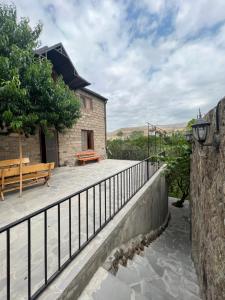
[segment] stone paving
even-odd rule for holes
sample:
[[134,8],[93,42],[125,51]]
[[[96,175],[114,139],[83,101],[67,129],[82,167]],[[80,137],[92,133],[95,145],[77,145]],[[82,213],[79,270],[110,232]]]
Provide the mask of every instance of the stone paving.
[[[104,160],[99,163],[91,164],[79,167],[65,167],[54,170],[52,178],[50,180],[50,187],[42,186],[34,187],[24,191],[20,199],[17,192],[6,195],[5,201],[0,202],[0,221],[1,227],[15,220],[39,209],[83,188],[137,163],[136,161]],[[28,271],[27,258],[28,254],[27,239],[28,234],[27,227],[27,221],[10,230],[11,288],[11,299],[27,299],[27,281]],[[44,215],[43,213],[32,218],[31,223],[31,288],[33,294],[44,282]],[[55,207],[48,210],[47,215],[47,277],[49,278],[58,269],[58,208]],[[93,188],[88,193],[88,209],[87,205],[86,192],[82,193],[80,197],[81,223],[80,229],[81,237],[81,245],[93,232]],[[69,201],[66,201],[60,205],[61,224],[60,229],[60,258],[61,266],[69,257]],[[103,223],[108,218],[113,209],[109,204],[109,180],[106,185],[102,184],[101,189],[101,196],[102,212],[99,211],[100,202],[99,197],[99,189],[96,189],[96,198],[95,224],[97,229],[100,225],[100,216]],[[6,299],[6,233],[0,234],[0,300]],[[71,234],[72,254],[78,249],[78,196],[71,198]],[[115,197],[119,196],[119,201],[115,203],[115,209],[117,209],[125,195],[129,192],[127,189],[121,194],[120,184],[115,186]],[[154,165],[149,170],[154,172]],[[86,220],[88,215],[88,226]],[[103,202],[106,198],[106,204]]]
[[129,261],[127,267],[120,266],[116,276],[113,275],[101,267],[96,273],[80,297],[79,300],[143,300],[200,300],[199,293],[199,288],[196,273],[191,259],[190,228],[188,203],[186,203],[184,208],[176,208],[170,205],[171,216],[171,220],[168,227],[159,238],[156,239],[150,246],[146,247],[141,255],[135,255],[132,261]]
[[52,176],[49,181],[50,188],[45,185],[35,186],[23,190],[21,199],[18,192],[14,192],[5,194],[5,201],[0,201],[0,227],[12,222],[24,216],[50,204],[64,197],[98,181],[119,171],[137,163],[137,161],[120,160],[106,159],[107,160],[102,160],[98,163],[90,163],[83,166],[69,167],[63,167],[57,168],[52,172]]

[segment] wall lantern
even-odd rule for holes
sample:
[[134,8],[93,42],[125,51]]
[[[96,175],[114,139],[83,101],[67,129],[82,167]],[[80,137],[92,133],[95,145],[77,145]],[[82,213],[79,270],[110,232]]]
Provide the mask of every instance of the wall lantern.
[[209,130],[210,124],[210,123],[204,120],[201,115],[201,113],[199,110],[199,114],[197,118],[196,123],[192,125],[193,133],[194,138],[202,145],[204,144],[207,138]]
[[[217,105],[216,110],[216,132],[214,132],[212,142],[210,143],[205,143],[208,137],[210,126],[211,128],[211,123],[203,119],[201,113],[199,109],[199,114],[195,123],[195,124],[192,125],[193,136],[196,141],[202,146],[200,147],[207,146],[214,146],[218,151],[220,143],[219,134],[219,107],[220,101]],[[186,141],[189,137],[186,136]]]
[[188,143],[192,142],[193,139],[193,135],[191,130],[187,130],[184,134],[184,136],[186,140]]

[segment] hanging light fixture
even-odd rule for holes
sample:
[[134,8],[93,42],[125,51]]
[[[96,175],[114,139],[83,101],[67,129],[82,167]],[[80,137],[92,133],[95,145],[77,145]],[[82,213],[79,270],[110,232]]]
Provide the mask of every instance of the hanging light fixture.
[[[208,137],[210,127],[211,123],[203,119],[201,113],[200,108],[199,110],[199,114],[195,123],[195,124],[192,125],[192,130],[194,139],[202,146],[213,146],[217,149],[215,150],[219,150],[220,141],[219,132],[219,109],[220,101],[217,105],[215,112],[216,126],[216,130],[213,134],[212,141],[211,143],[205,143]],[[186,139],[188,138],[190,137],[186,137]]]

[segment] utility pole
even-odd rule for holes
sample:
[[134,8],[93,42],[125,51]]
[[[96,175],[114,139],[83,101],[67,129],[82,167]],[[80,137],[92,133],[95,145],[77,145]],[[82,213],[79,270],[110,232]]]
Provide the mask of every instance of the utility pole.
[[[149,134],[150,130],[150,126],[151,126],[153,130],[152,131],[154,130],[154,155],[158,154],[157,153],[157,127],[154,125],[148,122],[147,121],[148,131],[147,141],[148,145],[148,158],[146,159],[147,165],[146,163],[147,171],[147,177],[149,180],[149,165],[150,149],[150,136]],[[161,132],[161,130],[162,129],[158,128],[160,136],[159,135],[160,141],[159,140],[160,144],[160,152],[162,148]]]
[[160,132],[160,152],[161,154],[162,146],[162,144],[161,146],[162,142],[162,136]]
[[147,180],[149,180],[149,163],[150,149],[150,139],[149,135],[150,125],[151,124],[147,123],[148,127],[148,142],[147,140],[148,144],[148,150],[147,165]]

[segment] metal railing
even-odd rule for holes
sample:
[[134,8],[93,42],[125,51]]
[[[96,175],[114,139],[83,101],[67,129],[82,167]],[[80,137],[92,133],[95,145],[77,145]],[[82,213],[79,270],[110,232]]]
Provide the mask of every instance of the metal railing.
[[[0,276],[3,280],[4,286],[0,287],[0,299],[19,299],[22,293],[29,299],[36,299],[44,290],[66,267],[124,206],[143,186],[161,166],[158,161],[152,162],[150,157],[119,172],[101,180],[75,193],[24,217],[4,227],[0,228],[0,258],[2,269]],[[18,260],[14,257],[19,253]]]

